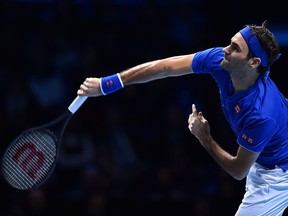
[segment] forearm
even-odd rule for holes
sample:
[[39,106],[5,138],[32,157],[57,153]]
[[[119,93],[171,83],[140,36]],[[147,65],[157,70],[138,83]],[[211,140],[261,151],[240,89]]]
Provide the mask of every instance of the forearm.
[[124,85],[128,85],[140,83],[145,83],[150,81],[164,78],[174,76],[178,76],[191,73],[192,72],[191,67],[192,55],[188,55],[184,56],[177,56],[159,60],[157,60],[141,64],[124,71],[120,73],[120,76]]
[[135,66],[120,73],[120,76],[124,85],[128,85],[140,83],[145,83],[153,80],[160,79],[164,78],[166,76],[165,73],[166,69],[164,64],[160,61],[162,60],[157,60],[155,61],[149,62]]
[[229,153],[221,148],[219,144],[213,139],[211,135],[204,137],[200,140],[199,138],[199,140],[201,144],[207,151],[210,155],[222,169],[223,169],[234,178],[238,180],[242,179],[246,176],[246,172],[243,172],[241,168],[242,166],[237,161],[235,156],[233,156]]

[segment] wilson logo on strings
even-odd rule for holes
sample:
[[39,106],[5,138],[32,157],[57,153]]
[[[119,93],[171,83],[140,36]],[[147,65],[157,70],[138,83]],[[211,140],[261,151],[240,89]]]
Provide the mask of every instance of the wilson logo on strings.
[[19,148],[13,156],[12,159],[13,160],[20,165],[25,172],[33,179],[35,179],[35,176],[38,170],[43,166],[45,159],[45,158],[42,152],[38,151],[32,143],[26,143]]

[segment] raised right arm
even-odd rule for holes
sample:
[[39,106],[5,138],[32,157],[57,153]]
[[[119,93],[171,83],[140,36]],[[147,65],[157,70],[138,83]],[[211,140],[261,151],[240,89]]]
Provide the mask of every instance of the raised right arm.
[[[159,79],[162,79],[167,77],[180,76],[192,73],[191,65],[194,55],[193,53],[188,55],[176,56],[153,61],[148,62],[132,67],[117,74],[106,77],[102,78],[106,81],[101,83],[101,78],[94,78],[92,77],[84,79],[86,80],[81,84],[77,94],[83,96],[98,96],[103,95],[103,90],[109,94],[110,92],[109,88],[113,88],[111,92],[118,90],[124,86],[141,83],[144,83]],[[121,83],[121,87],[119,83]]]
[[121,78],[124,85],[128,85],[147,82],[168,77],[185,75],[192,73],[191,64],[194,54],[190,54],[192,55],[188,55],[176,56],[167,58],[153,61],[138,65],[120,73]]

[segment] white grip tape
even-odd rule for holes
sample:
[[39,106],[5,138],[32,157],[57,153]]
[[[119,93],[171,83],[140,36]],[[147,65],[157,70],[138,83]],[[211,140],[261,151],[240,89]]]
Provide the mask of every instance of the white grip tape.
[[89,96],[77,96],[74,100],[70,105],[68,108],[71,113],[74,114],[85,101],[88,97]]

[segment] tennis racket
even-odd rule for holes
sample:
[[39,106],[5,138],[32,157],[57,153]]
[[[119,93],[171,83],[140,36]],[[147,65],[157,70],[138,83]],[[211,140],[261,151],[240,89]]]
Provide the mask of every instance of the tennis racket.
[[71,117],[86,100],[88,96],[77,96],[70,105],[66,111],[53,120],[45,124],[28,129],[24,131],[14,139],[4,152],[1,162],[1,168],[2,174],[7,183],[13,187],[20,190],[27,190],[39,187],[41,185],[46,181],[53,172],[59,155],[60,144],[63,133]]

